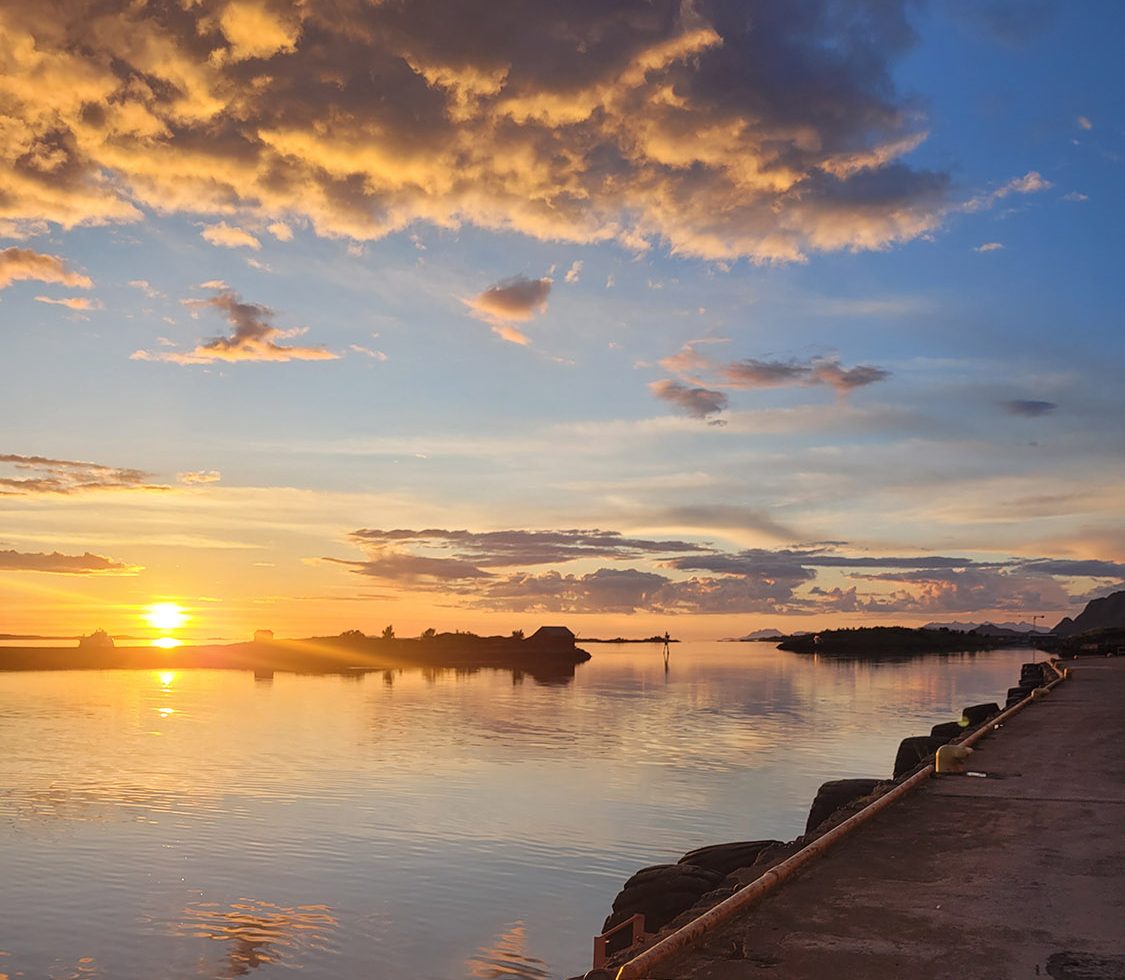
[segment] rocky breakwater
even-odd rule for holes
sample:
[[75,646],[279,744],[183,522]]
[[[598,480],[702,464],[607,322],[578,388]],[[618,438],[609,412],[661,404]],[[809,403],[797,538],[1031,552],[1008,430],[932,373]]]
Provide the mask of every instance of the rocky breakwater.
[[573,980],[610,980],[621,965],[680,928],[684,927],[791,857],[801,852],[845,821],[932,764],[939,747],[964,741],[982,729],[992,728],[995,718],[1008,708],[1045,692],[1044,685],[1057,675],[1045,663],[1022,664],[1019,683],[1008,690],[1004,710],[997,702],[966,706],[958,719],[933,726],[929,734],[904,737],[895,755],[890,776],[831,780],[821,785],[812,801],[803,834],[790,841],[750,840],[711,845],[687,852],[674,864],[657,864],[641,869],[624,883],[594,943],[594,970]]

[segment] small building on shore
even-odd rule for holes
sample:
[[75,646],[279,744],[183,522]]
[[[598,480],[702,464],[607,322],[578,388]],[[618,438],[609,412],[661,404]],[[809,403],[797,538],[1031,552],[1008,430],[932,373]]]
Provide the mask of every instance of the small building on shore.
[[575,643],[575,634],[564,626],[543,626],[524,641],[538,647],[553,650],[573,650]]
[[102,629],[97,629],[92,634],[80,636],[78,643],[78,648],[82,650],[98,651],[110,649],[114,649],[115,645],[113,638]]

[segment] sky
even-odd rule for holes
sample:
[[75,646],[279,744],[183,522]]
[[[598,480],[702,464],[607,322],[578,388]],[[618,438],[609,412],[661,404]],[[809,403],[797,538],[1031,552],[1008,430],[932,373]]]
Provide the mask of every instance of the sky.
[[1052,622],[1125,585],[1122,284],[1125,8],[1115,2],[972,0],[601,0],[446,3],[351,0],[104,0],[95,4],[14,0],[0,10],[0,634],[72,635],[97,628],[144,637],[149,605],[172,601],[188,612],[184,638],[246,638],[259,627],[287,636],[466,629],[493,633],[563,622],[582,635],[736,636],[755,629],[987,620]]

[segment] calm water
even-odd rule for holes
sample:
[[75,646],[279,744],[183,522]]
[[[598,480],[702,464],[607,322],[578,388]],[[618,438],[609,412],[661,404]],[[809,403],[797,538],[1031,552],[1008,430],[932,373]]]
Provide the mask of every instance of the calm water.
[[675,859],[687,849],[718,841],[798,835],[818,785],[829,778],[888,775],[899,739],[955,717],[970,702],[1001,700],[1031,652],[1012,650],[875,664],[817,661],[758,644],[686,643],[674,646],[667,675],[658,648],[598,646],[570,682],[544,683],[502,671],[370,674],[354,678],[277,675],[271,680],[222,671],[0,673],[0,977],[77,978],[279,977],[297,969],[307,978],[529,978],[565,976],[588,969],[590,945],[622,880],[642,865]]

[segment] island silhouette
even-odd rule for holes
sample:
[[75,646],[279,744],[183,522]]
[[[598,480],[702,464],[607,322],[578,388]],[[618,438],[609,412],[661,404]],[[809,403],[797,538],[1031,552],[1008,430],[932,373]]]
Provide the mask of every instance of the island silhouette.
[[505,668],[538,677],[556,680],[573,676],[575,666],[590,659],[590,654],[576,646],[574,633],[566,626],[544,626],[528,637],[518,629],[507,635],[482,636],[469,632],[441,632],[429,628],[417,637],[397,637],[392,626],[387,626],[380,636],[370,636],[355,628],[335,635],[278,640],[269,629],[256,630],[252,641],[221,644],[162,646],[117,646],[101,629],[68,647],[0,647],[0,670],[143,669],[175,669],[198,668],[248,670],[264,676],[279,671],[306,673],[332,673],[385,670],[406,667],[471,669],[489,667]]

